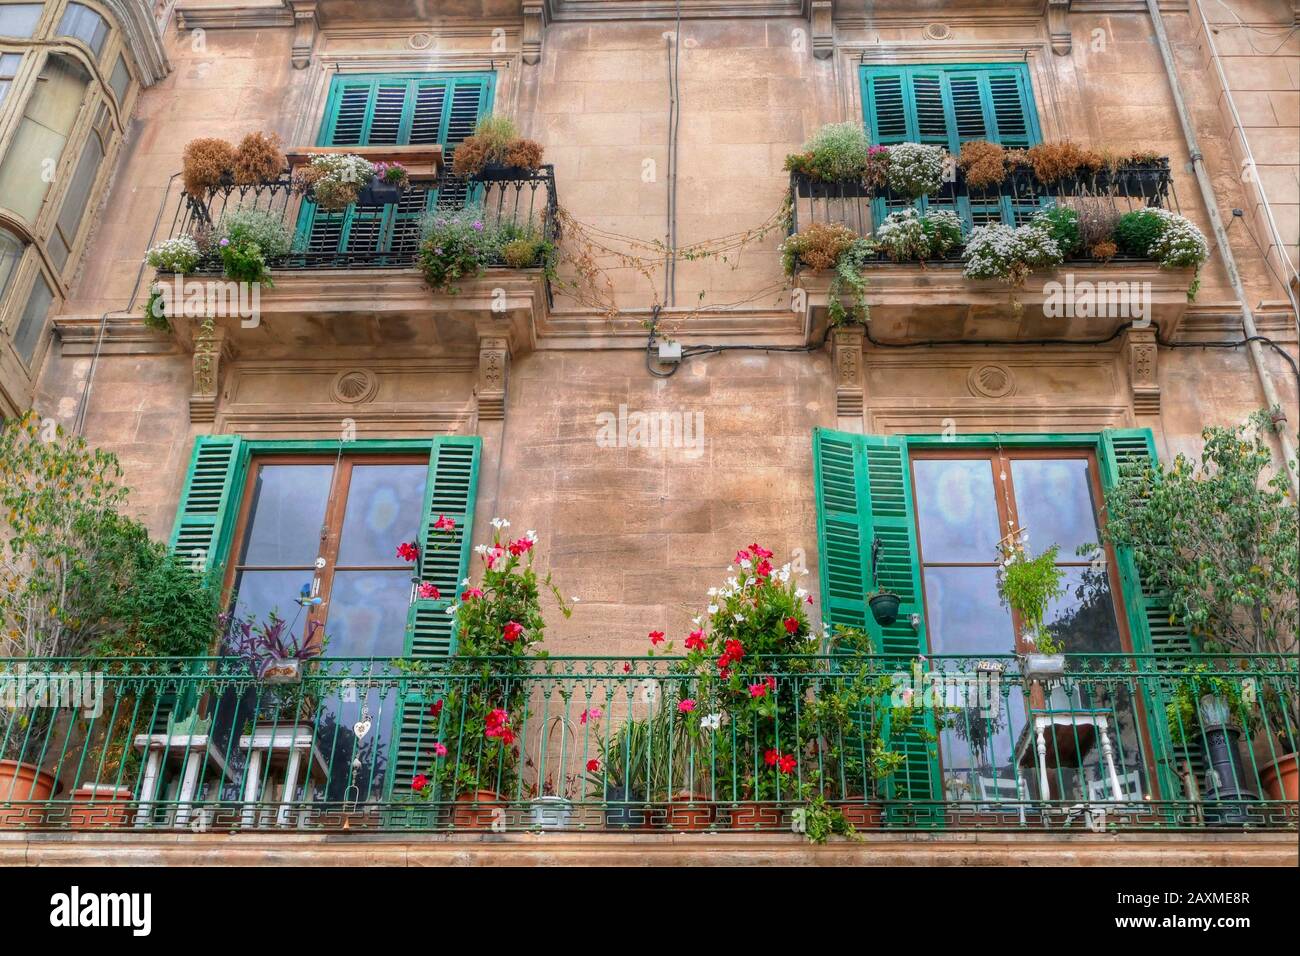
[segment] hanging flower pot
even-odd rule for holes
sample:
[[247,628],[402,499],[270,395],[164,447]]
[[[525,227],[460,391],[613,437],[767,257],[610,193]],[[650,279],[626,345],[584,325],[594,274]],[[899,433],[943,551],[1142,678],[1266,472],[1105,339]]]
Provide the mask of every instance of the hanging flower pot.
[[897,620],[900,603],[900,596],[892,592],[882,591],[871,596],[868,601],[873,617],[877,624],[884,626],[892,625]]
[[396,184],[385,181],[378,176],[373,176],[359,191],[356,204],[362,207],[375,208],[395,204],[401,199],[401,188]]

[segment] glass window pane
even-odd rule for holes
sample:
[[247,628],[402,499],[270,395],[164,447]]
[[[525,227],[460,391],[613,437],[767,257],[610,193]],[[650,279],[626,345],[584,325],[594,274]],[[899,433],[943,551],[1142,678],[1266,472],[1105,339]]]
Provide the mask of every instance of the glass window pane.
[[[60,253],[57,257],[60,269],[66,260],[68,249],[75,243],[78,230],[91,199],[91,193],[105,153],[97,136],[92,133],[89,138],[69,184],[57,222],[57,227],[63,238],[63,244],[58,246]],[[52,243],[51,253],[56,247]]]
[[337,564],[341,566],[394,566],[404,563],[395,555],[399,542],[415,540],[418,536],[425,484],[428,468],[423,464],[359,464],[353,466]]
[[986,459],[920,459],[915,462],[915,497],[922,552],[925,562],[954,562],[993,563],[997,560],[996,545],[1001,536],[998,529],[998,516],[991,462]]
[[84,42],[98,56],[101,51],[108,34],[108,24],[100,15],[90,8],[78,3],[70,3],[61,20],[57,31],[59,35],[74,37]]
[[1049,605],[1045,623],[1048,631],[1055,639],[1063,643],[1067,653],[1118,653],[1122,650],[1116,615],[1115,604],[1105,566],[1096,567],[1073,567],[1067,569],[1062,583],[1066,590],[1064,595]]
[[321,535],[334,470],[332,464],[271,464],[259,467],[253,491],[252,505],[240,564],[256,566],[291,566],[312,567],[319,552]]
[[1080,546],[1097,542],[1097,520],[1092,495],[1092,479],[1089,459],[1021,459],[1010,462],[1020,526],[1029,532],[1030,550],[1034,555],[1056,543],[1060,548],[1060,561],[1078,560],[1077,550]]
[[237,574],[234,584],[234,617],[241,620],[250,616],[259,624],[267,621],[272,610],[285,620],[295,623],[295,631],[300,638],[306,634],[306,614],[296,602],[303,584],[309,584],[313,576],[313,571],[309,569],[295,570],[259,571],[244,570]]
[[931,652],[935,654],[1006,654],[1013,652],[1014,634],[1009,610],[1002,606],[998,593],[995,567],[926,567],[923,572],[925,589],[926,621]]
[[50,187],[51,173],[57,166],[84,99],[88,78],[83,69],[69,58],[55,55],[48,59],[28,100],[22,119],[0,168],[0,203],[15,211],[29,223],[35,221]]
[[130,74],[123,55],[119,55],[114,66],[109,82],[119,106],[124,100],[130,83]]
[[24,364],[30,366],[45,329],[46,321],[53,299],[53,293],[43,276],[38,275],[35,280],[25,308],[13,337],[14,346]]
[[0,301],[8,290],[10,281],[25,248],[23,243],[17,236],[5,229],[0,229]]
[[0,5],[0,35],[24,38],[31,37],[42,14],[43,4],[39,3],[22,3]]
[[21,54],[13,53],[0,54],[0,105],[2,105],[7,96],[22,59]]
[[370,657],[389,658],[401,656],[404,646],[407,611],[410,603],[411,573],[404,570],[390,571],[338,571],[334,575],[329,602],[326,626],[327,652],[330,657]]

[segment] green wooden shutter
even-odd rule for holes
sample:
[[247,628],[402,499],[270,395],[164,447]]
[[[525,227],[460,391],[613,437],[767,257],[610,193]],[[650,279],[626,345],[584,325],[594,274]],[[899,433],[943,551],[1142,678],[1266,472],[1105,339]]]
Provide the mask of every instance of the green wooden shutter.
[[[905,672],[913,658],[926,652],[925,627],[906,441],[902,436],[868,436],[818,429],[814,434],[814,460],[824,621],[831,625],[866,629],[874,646],[886,655],[898,655],[898,669]],[[908,807],[905,802],[940,800],[941,790],[936,744],[924,737],[934,735],[934,714],[926,711],[921,727],[896,738],[891,744],[906,755],[905,765],[886,781],[886,797],[903,805],[890,806],[889,819],[922,825],[940,823],[943,812],[931,806]],[[897,622],[882,628],[868,612],[867,597],[877,587],[893,591],[901,597]],[[871,578],[871,550],[877,538],[880,542],[875,585]],[[918,627],[911,626],[912,614],[918,615]]]
[[[418,582],[434,584],[441,594],[438,600],[414,598],[408,612],[405,655],[435,664],[450,657],[456,650],[454,618],[446,612],[460,592],[460,583],[468,573],[481,442],[476,436],[446,436],[433,439],[418,542],[422,551],[418,566]],[[403,695],[390,784],[399,789],[429,763],[424,752],[437,735],[437,720],[428,712],[432,701],[424,694],[412,691]],[[455,532],[438,532],[432,527],[441,515],[455,520]]]
[[[1198,650],[1197,644],[1185,626],[1174,619],[1167,594],[1156,593],[1144,586],[1138,566],[1130,549],[1117,549],[1116,557],[1127,618],[1136,653],[1155,655],[1155,669],[1181,670],[1190,654]],[[1200,780],[1204,780],[1204,762],[1200,747],[1174,747],[1165,720],[1164,695],[1151,678],[1141,681],[1149,736],[1155,752],[1158,782],[1165,799],[1174,798],[1184,790],[1179,770],[1187,764]],[[1152,468],[1158,459],[1152,430],[1144,429],[1106,429],[1102,435],[1102,485],[1108,490],[1126,481],[1141,482],[1149,479]]]
[[232,522],[237,475],[241,471],[243,443],[238,435],[209,435],[196,438],[171,538],[171,547],[173,551],[194,561],[195,566],[207,571],[223,564]]

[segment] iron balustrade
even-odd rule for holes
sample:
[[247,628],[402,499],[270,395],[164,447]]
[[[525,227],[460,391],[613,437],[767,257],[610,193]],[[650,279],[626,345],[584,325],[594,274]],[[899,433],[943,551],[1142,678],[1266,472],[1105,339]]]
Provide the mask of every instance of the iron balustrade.
[[[411,183],[395,205],[373,207],[351,206],[337,213],[316,210],[309,194],[304,194],[290,175],[251,185],[224,184],[196,196],[181,190],[166,238],[195,237],[204,253],[196,272],[213,273],[222,272],[220,251],[203,241],[218,230],[227,212],[237,208],[261,210],[281,220],[293,239],[289,254],[267,258],[271,270],[409,268],[417,263],[423,218],[441,209],[460,209],[470,202],[481,206],[486,224],[533,230],[544,239],[558,241],[557,198],[553,165],[543,165],[536,172],[491,179],[471,180],[456,177],[444,170],[435,181]],[[491,265],[505,265],[498,257]]]
[[798,831],[809,823],[809,800],[819,796],[866,829],[1053,830],[1296,828],[1300,807],[1281,798],[1269,764],[1297,759],[1300,659],[1295,656],[1068,655],[1064,679],[1044,682],[1025,676],[1015,656],[917,658],[838,655],[765,659],[752,679],[778,707],[775,718],[749,714],[750,687],[731,694],[706,684],[677,657],[412,660],[325,658],[309,664],[299,684],[268,683],[237,658],[0,661],[0,828],[98,830],[476,831],[682,829]]

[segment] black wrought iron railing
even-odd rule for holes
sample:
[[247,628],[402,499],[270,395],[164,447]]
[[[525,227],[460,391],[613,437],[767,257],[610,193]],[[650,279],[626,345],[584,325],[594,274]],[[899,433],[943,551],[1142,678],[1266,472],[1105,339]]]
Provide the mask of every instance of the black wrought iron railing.
[[[415,264],[427,217],[469,206],[479,211],[486,226],[523,234],[532,234],[553,242],[558,239],[557,198],[553,166],[547,165],[530,174],[512,174],[508,178],[472,180],[455,177],[445,170],[438,180],[411,183],[394,205],[368,207],[353,205],[336,212],[323,212],[287,173],[276,179],[252,185],[224,184],[197,196],[181,191],[166,239],[187,236],[197,239],[205,253],[196,272],[221,272],[220,250],[205,240],[219,233],[223,218],[234,209],[253,209],[267,212],[282,223],[293,240],[287,254],[267,258],[271,270],[407,268]],[[504,265],[498,253],[491,264]]]

